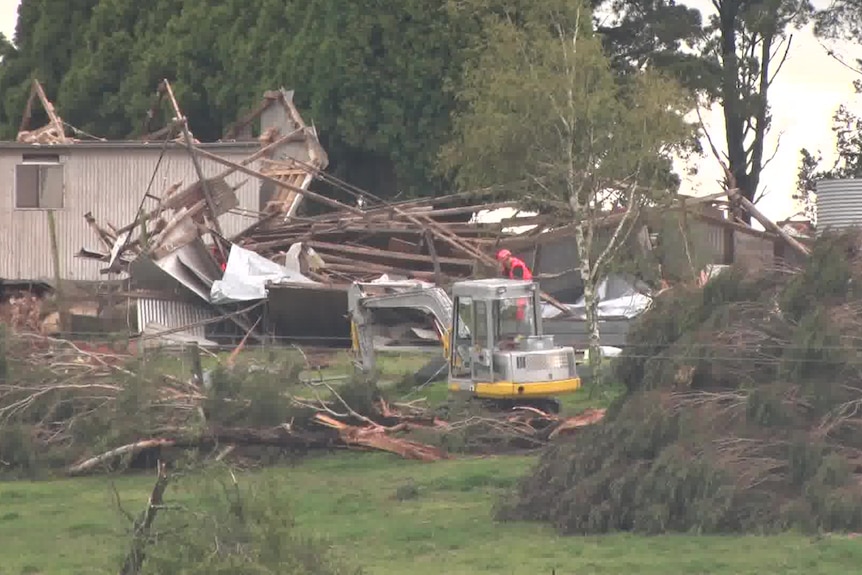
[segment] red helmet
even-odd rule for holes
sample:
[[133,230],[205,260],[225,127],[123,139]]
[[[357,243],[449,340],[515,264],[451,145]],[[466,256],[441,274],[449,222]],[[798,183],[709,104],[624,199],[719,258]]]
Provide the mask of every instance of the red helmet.
[[512,255],[511,252],[507,249],[501,249],[496,255],[497,262],[498,261],[502,261],[506,259]]

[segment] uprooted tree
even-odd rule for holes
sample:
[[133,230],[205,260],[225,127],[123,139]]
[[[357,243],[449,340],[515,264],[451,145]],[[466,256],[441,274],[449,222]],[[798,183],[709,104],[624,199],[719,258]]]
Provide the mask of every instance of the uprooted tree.
[[857,344],[862,328],[862,298],[856,286],[862,277],[862,234],[855,232],[820,238],[803,270],[765,269],[749,275],[731,268],[710,280],[702,289],[679,287],[663,293],[633,327],[616,375],[628,386],[628,394],[609,409],[605,420],[569,441],[550,448],[533,472],[520,485],[513,504],[503,507],[501,517],[547,521],[566,533],[600,533],[619,529],[654,533],[670,531],[726,532],[767,532],[795,527],[807,530],[837,531],[862,529],[862,495],[858,487],[862,464],[862,415],[862,355]]
[[[455,136],[442,155],[442,167],[453,172],[464,187],[493,185],[529,206],[555,211],[573,223],[590,335],[590,359],[596,374],[600,360],[597,287],[633,229],[641,208],[667,200],[679,182],[672,172],[670,155],[685,143],[692,132],[682,117],[692,104],[677,84],[647,69],[622,81],[616,76],[592,26],[590,9],[582,2],[511,2],[507,8],[489,9],[482,0],[458,4],[481,22],[482,38],[467,68],[459,98],[463,109],[455,118]],[[599,230],[610,230],[604,238]]]

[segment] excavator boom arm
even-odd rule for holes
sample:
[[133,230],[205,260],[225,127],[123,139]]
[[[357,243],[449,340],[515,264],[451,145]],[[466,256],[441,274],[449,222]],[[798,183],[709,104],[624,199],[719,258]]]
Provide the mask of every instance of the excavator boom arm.
[[446,358],[449,352],[449,343],[448,338],[453,319],[453,310],[452,301],[444,290],[438,287],[412,284],[394,283],[353,283],[348,294],[348,305],[350,316],[352,341],[354,352],[358,354],[364,371],[373,371],[375,367],[375,354],[373,346],[373,334],[371,328],[373,324],[373,310],[386,309],[411,309],[423,311],[435,320]]

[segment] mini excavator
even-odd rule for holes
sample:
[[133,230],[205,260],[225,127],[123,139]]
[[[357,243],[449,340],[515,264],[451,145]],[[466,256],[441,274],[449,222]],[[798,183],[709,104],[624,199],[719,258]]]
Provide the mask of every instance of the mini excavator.
[[520,405],[535,407],[544,411],[558,412],[560,406],[556,396],[576,391],[581,385],[576,366],[574,348],[556,346],[552,335],[543,335],[538,284],[531,281],[504,279],[483,279],[455,282],[452,287],[452,298],[441,287],[399,283],[353,283],[348,296],[353,351],[362,370],[372,372],[375,368],[374,331],[376,311],[398,309],[419,310],[432,319],[448,365],[448,385],[450,392],[476,398],[499,407]]

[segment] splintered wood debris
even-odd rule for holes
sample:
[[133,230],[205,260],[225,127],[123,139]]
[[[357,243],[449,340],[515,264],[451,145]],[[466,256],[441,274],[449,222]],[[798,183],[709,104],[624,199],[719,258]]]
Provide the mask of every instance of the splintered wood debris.
[[[82,249],[77,255],[107,263],[102,273],[128,272],[131,262],[145,257],[158,264],[182,249],[195,249],[197,258],[210,257],[223,269],[232,245],[237,245],[283,265],[289,253],[297,257],[302,275],[321,284],[347,284],[391,273],[440,283],[474,275],[480,265],[495,266],[491,254],[511,221],[489,224],[470,222],[474,212],[515,205],[511,202],[481,203],[483,192],[387,204],[324,173],[329,161],[313,127],[306,124],[293,102],[293,93],[283,90],[266,92],[264,102],[229,130],[225,137],[250,136],[250,123],[275,109],[287,134],[270,127],[259,136],[260,150],[238,164],[196,146],[167,81],[161,82],[158,96],[169,98],[176,113],[168,132],[183,132],[190,155],[198,161],[213,161],[227,168],[218,175],[188,184],[176,181],[159,194],[148,192],[145,199],[156,201],[156,207],[141,208],[133,221],[119,228],[97,222],[91,212],[84,215],[105,251],[100,253]],[[264,207],[255,223],[232,238],[223,237],[218,226],[219,218],[239,206],[236,191],[240,186],[230,186],[225,179],[236,171],[259,180]],[[310,190],[314,179],[345,189],[364,200],[363,208],[347,204]],[[303,159],[285,156],[284,143],[304,141],[307,156]],[[313,201],[328,211],[319,215],[302,217],[297,213],[303,201]],[[210,237],[208,252],[195,242]],[[220,278],[208,277],[210,283]]]
[[[64,122],[57,113],[52,103],[47,97],[41,84],[37,79],[33,79],[31,90],[25,109],[16,142],[32,144],[65,144],[75,141],[67,136]],[[32,131],[28,131],[33,109],[33,105],[37,97],[48,117],[48,123],[42,127]]]
[[[325,173],[329,160],[313,126],[305,123],[293,101],[293,92],[282,89],[265,92],[263,103],[229,130],[224,139],[254,140],[251,123],[260,119],[259,150],[237,163],[202,147],[193,136],[167,79],[158,84],[156,109],[165,101],[172,109],[164,127],[154,132],[155,111],[150,111],[145,127],[151,137],[173,138],[187,149],[198,177],[194,182],[174,181],[159,191],[148,187],[131,222],[99,222],[92,211],[83,215],[98,240],[99,250],[81,249],[77,256],[102,262],[102,274],[128,274],[130,297],[152,298],[151,291],[162,289],[167,300],[188,297],[240,327],[241,333],[260,340],[266,327],[254,328],[255,318],[228,306],[237,302],[218,292],[217,282],[224,282],[232,251],[247,260],[249,254],[269,262],[277,263],[303,285],[341,288],[355,281],[367,281],[386,274],[443,283],[476,275],[481,266],[497,267],[492,256],[511,221],[482,225],[471,221],[477,211],[514,206],[513,202],[484,202],[489,191],[444,197],[389,203]],[[257,219],[243,231],[229,238],[223,233],[221,219],[242,209],[236,191],[250,180],[258,180],[261,210],[250,214]],[[349,204],[310,188],[315,180],[352,195],[357,201]],[[63,125],[38,85],[34,84],[34,97],[42,98],[54,131]],[[221,172],[205,178],[201,164],[207,162],[225,167]],[[308,202],[316,204],[316,216],[302,216],[300,210]],[[239,184],[229,184],[227,178],[237,173],[248,177]]]

